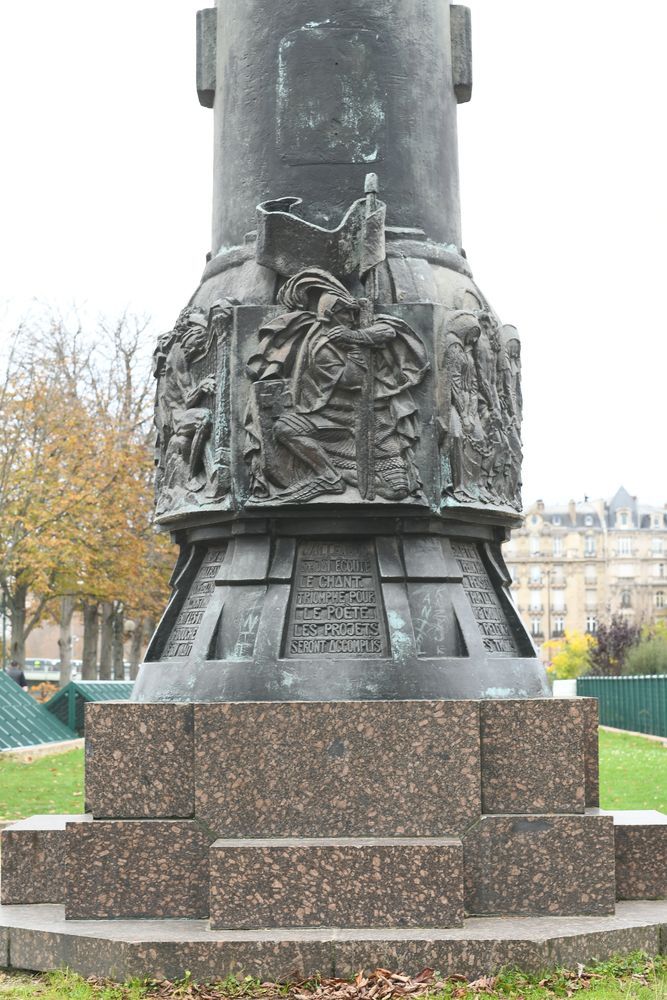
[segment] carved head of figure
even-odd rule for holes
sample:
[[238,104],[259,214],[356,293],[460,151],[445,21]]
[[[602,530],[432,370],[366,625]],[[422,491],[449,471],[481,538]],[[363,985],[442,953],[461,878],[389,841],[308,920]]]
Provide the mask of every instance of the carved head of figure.
[[472,312],[462,310],[451,313],[448,319],[448,333],[457,337],[465,347],[471,347],[476,343],[481,334],[481,329],[479,320],[477,314]]
[[345,298],[335,294],[326,293],[319,298],[317,310],[318,317],[346,327],[353,327],[358,324],[360,309],[359,303],[350,296]]
[[480,310],[478,314],[481,329],[487,336],[494,351],[498,352],[501,346],[500,342],[498,324],[492,313],[487,310]]
[[502,329],[502,342],[508,357],[513,360],[519,360],[521,352],[520,338],[516,327],[512,325],[505,325]]
[[359,301],[334,276],[320,268],[312,267],[299,272],[288,280],[278,294],[278,301],[290,310],[307,311],[313,312],[321,319],[335,322],[341,325],[355,325],[360,309]]
[[208,317],[202,310],[196,307],[188,307],[181,312],[174,328],[175,333],[187,358],[191,358],[202,350],[205,345],[207,337]]

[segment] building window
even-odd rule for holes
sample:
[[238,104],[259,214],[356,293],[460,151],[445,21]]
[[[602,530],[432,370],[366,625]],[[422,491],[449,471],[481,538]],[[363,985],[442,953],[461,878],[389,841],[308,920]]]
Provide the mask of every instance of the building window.
[[664,548],[664,543],[662,538],[653,538],[651,541],[651,550],[653,555],[659,556],[663,554]]
[[553,557],[562,557],[563,553],[563,540],[560,538],[553,538]]
[[540,617],[531,617],[531,632],[532,636],[537,637],[542,636],[542,623]]
[[632,554],[631,541],[630,537],[623,537],[619,539],[619,546],[618,551],[620,556],[629,556]]
[[661,563],[657,565],[656,570],[656,575],[662,579],[665,575],[665,563]]
[[628,513],[624,511],[619,513],[619,522],[618,522],[621,527],[628,527]]
[[593,525],[593,517],[590,515],[586,515],[585,520],[584,519],[585,526],[589,527]]
[[563,635],[565,630],[565,620],[563,616],[558,616],[553,619],[553,636],[558,637]]
[[595,582],[597,579],[597,570],[595,566],[591,565],[587,565],[585,569],[585,577],[586,581],[591,582]]
[[596,554],[596,538],[591,534],[587,534],[585,540],[585,555],[592,556]]
[[553,610],[557,612],[565,611],[565,593],[562,591],[555,591],[552,596],[552,600]]
[[540,540],[539,536],[535,535],[530,535],[530,555],[539,555],[540,551]]
[[621,608],[627,609],[631,608],[632,604],[632,599],[630,590],[624,590],[621,595]]
[[556,526],[558,526],[561,524],[561,520],[560,516],[555,515],[557,516],[553,516],[552,520],[552,524]]
[[598,626],[598,624],[596,616],[587,616],[586,621],[586,632],[589,634],[596,634]]
[[542,571],[541,566],[537,565],[535,566],[531,566],[530,571],[530,580],[531,584],[542,584]]
[[587,590],[585,593],[585,605],[586,609],[597,609],[597,591],[593,590]]
[[655,604],[656,608],[660,608],[661,609],[665,607],[665,595],[663,591],[657,591],[655,597]]
[[530,595],[530,611],[542,611],[542,605],[541,594],[539,590],[533,590]]

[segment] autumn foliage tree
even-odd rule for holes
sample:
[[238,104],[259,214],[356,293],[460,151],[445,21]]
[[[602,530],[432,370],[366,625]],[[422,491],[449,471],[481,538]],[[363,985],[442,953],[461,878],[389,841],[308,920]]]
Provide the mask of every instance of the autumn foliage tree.
[[631,649],[639,643],[641,636],[641,629],[620,615],[613,615],[608,623],[601,623],[598,627],[595,644],[590,653],[591,667],[590,674],[596,676],[618,676],[622,674],[626,658]]
[[166,587],[172,555],[168,538],[156,535],[152,522],[151,413],[152,391],[145,325],[123,318],[112,326],[101,325],[93,338],[55,319],[37,329],[24,326],[15,333],[0,388],[0,586],[11,625],[11,657],[24,662],[26,637],[47,615],[61,623],[62,680],[67,681],[71,662],[71,618],[76,607],[89,611],[89,658],[96,662],[98,608],[111,608],[111,631],[122,670],[124,621],[131,617],[141,631],[157,614],[166,597]]

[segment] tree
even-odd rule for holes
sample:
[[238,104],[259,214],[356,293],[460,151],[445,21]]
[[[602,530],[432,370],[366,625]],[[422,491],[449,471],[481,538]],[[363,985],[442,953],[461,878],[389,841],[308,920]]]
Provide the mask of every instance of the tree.
[[549,673],[556,679],[574,679],[588,672],[591,667],[591,651],[596,643],[591,635],[575,631],[566,631],[564,639],[560,640],[553,640],[545,644],[550,654]]
[[71,619],[76,607],[84,612],[84,676],[96,676],[99,610],[108,607],[108,646],[116,675],[122,672],[124,619],[129,613],[145,632],[147,620],[154,620],[166,598],[172,548],[166,536],[157,537],[152,523],[152,385],[145,323],[123,317],[111,326],[101,326],[94,338],[86,338],[78,324],[71,328],[56,317],[40,327],[23,327],[16,333],[0,391],[0,580],[12,626],[12,656],[23,663],[26,638],[46,614],[60,624],[61,682],[68,682],[71,668]]
[[91,477],[89,455],[94,446],[97,432],[75,390],[70,372],[59,355],[55,337],[22,327],[16,332],[0,389],[0,583],[6,602],[12,629],[11,656],[20,662],[24,661],[26,638],[43,617],[51,600],[70,590],[72,571],[81,552],[80,525],[86,521],[100,494],[112,485],[114,470]]
[[656,675],[667,674],[667,622],[661,621],[642,630],[640,643],[629,650],[625,660],[623,673],[631,675]]
[[595,676],[620,676],[627,656],[632,648],[636,646],[640,640],[641,633],[639,627],[627,621],[623,616],[613,615],[608,624],[603,623],[599,625],[594,646],[591,651],[591,674]]

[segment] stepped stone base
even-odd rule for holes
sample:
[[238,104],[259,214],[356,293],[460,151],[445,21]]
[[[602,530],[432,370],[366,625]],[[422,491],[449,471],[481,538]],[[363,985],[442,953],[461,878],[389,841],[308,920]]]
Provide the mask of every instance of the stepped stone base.
[[615,898],[667,896],[667,817],[612,815],[590,805],[597,801],[596,704],[593,700],[498,700],[181,704],[106,703],[91,706],[86,720],[88,816],[36,818],[6,829],[3,835],[3,903],[0,934],[14,966],[39,970],[65,964],[87,975],[175,977],[188,969],[201,978],[223,977],[231,971],[266,977],[353,973],[361,966],[387,966],[417,972],[426,965],[471,976],[516,963],[528,968],[607,957],[614,952],[658,951],[660,926],[667,925],[667,901],[615,906]]
[[437,968],[443,975],[458,973],[472,978],[499,971],[503,966],[519,966],[531,972],[563,965],[572,966],[638,950],[652,956],[667,952],[667,901],[619,903],[614,917],[544,918],[469,918],[460,929],[367,929],[211,931],[205,921],[178,920],[158,921],[66,921],[63,907],[54,905],[0,907],[0,966],[44,972],[66,966],[79,974],[123,980],[130,978],[182,978],[188,969],[195,980],[213,981],[237,972],[265,979],[301,979],[317,974],[351,977],[361,968],[385,967],[415,974],[426,966]]

